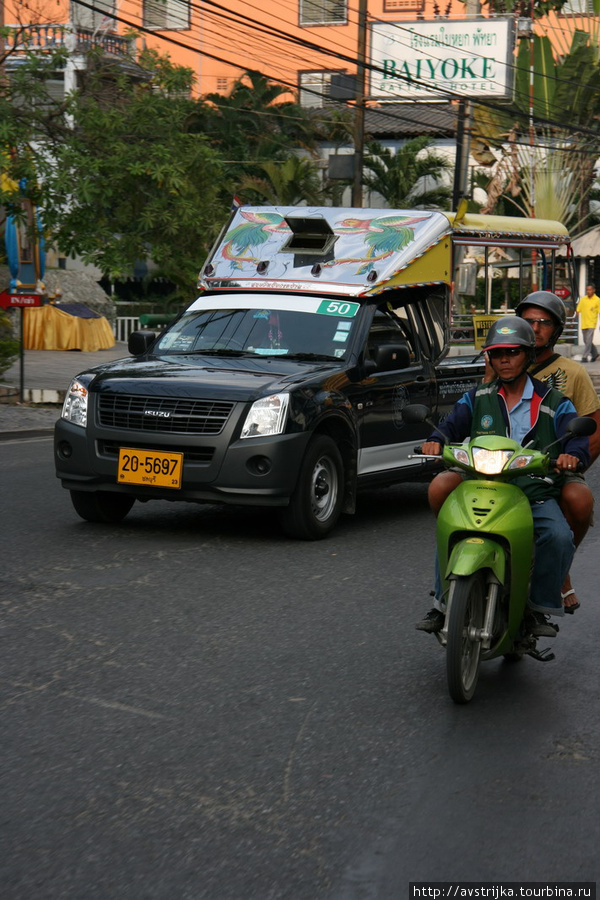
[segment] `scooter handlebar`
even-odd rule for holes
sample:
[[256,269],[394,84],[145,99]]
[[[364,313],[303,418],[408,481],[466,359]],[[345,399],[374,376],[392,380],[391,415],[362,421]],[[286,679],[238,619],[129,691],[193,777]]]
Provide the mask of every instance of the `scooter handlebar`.
[[431,455],[433,454],[424,454],[423,452],[422,445],[420,445],[415,447],[413,451],[414,453],[425,457],[431,459],[436,459],[441,460],[442,458],[441,454]]
[[[572,471],[579,473],[584,471],[584,464],[580,460]],[[557,458],[549,458],[549,469],[555,469],[557,464]]]

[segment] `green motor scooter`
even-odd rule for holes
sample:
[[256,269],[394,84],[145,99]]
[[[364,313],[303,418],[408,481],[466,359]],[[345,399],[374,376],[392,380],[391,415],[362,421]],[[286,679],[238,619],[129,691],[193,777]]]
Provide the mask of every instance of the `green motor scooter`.
[[[524,476],[550,478],[555,462],[549,455],[549,447],[543,452],[522,446],[509,437],[483,436],[461,444],[445,444],[441,459],[446,468],[460,469],[468,475],[448,496],[437,517],[437,549],[446,607],[444,628],[435,635],[446,650],[446,668],[449,694],[456,703],[465,704],[474,696],[481,662],[500,657],[516,660],[528,655],[540,661],[551,661],[555,656],[549,649],[538,651],[536,638],[528,634],[523,622],[527,604],[534,549],[534,526],[530,503],[524,492],[513,481]],[[567,435],[587,436],[595,431],[596,423],[589,416],[572,419],[567,428]],[[404,421],[426,421],[428,408],[415,405],[403,410]]]

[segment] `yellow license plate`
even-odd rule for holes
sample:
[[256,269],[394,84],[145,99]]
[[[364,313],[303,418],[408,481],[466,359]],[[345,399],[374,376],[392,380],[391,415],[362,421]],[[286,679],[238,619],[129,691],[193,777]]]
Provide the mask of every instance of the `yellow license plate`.
[[143,485],[151,487],[158,487],[180,489],[183,463],[183,453],[175,452],[169,453],[128,448],[121,448],[119,454],[118,474],[117,479],[119,483]]

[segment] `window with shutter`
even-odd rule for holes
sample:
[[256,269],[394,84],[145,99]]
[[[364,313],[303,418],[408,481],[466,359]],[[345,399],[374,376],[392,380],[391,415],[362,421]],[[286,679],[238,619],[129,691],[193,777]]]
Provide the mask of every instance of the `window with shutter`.
[[94,11],[82,5],[75,0],[71,1],[71,19],[74,24],[79,27],[93,32],[108,25],[112,25],[111,17],[115,12],[115,4],[114,0],[94,0]]
[[190,28],[190,6],[186,0],[143,0],[143,23],[144,27],[160,30],[184,30]]
[[345,24],[347,20],[347,5],[346,0],[300,0],[300,24],[305,26],[316,25],[339,24]]
[[323,107],[330,98],[331,72],[323,71],[314,71],[312,72],[303,72],[299,73],[300,96],[300,105],[307,108]]
[[594,4],[593,0],[568,0],[561,9],[558,15],[594,15]]

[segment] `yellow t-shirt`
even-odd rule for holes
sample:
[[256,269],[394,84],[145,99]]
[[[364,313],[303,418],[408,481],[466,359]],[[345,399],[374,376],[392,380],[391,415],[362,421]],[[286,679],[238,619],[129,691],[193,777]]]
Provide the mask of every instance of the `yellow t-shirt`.
[[582,365],[567,357],[560,356],[550,363],[532,376],[545,383],[549,383],[552,387],[562,392],[573,402],[579,416],[589,415],[600,410],[600,401],[590,377],[587,371]]
[[580,298],[576,310],[580,317],[581,329],[587,329],[596,328],[599,312],[600,314],[600,298],[595,294],[590,297],[587,294]]

